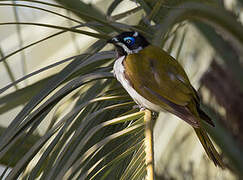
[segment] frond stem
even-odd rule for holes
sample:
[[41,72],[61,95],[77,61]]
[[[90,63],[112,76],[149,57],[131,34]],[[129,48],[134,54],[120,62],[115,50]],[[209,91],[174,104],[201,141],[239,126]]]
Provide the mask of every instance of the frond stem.
[[154,180],[154,158],[153,141],[153,131],[152,118],[151,111],[147,109],[145,111],[144,122],[145,120],[145,150],[146,156],[145,154],[146,167],[147,175],[146,179],[149,180]]

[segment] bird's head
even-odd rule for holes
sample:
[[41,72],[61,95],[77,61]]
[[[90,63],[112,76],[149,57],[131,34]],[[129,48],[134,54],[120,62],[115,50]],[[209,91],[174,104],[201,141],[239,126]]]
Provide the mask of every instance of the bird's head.
[[130,32],[124,32],[114,37],[110,40],[108,40],[108,43],[111,43],[115,45],[119,56],[129,55],[130,54],[137,53],[144,48],[149,45],[148,41],[140,34],[137,32],[132,31]]

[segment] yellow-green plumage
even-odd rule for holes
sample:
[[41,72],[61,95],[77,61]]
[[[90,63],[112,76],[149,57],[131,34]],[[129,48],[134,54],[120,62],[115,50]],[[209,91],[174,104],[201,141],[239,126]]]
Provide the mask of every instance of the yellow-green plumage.
[[[160,94],[163,93],[163,96],[169,100],[180,105],[186,105],[194,97],[194,93],[191,86],[189,81],[184,71],[177,61],[175,60],[164,51],[158,47],[150,45],[139,52],[135,54],[131,54],[127,56],[125,62],[125,66],[126,72],[129,77],[133,83],[135,87],[138,87],[144,84],[149,87],[154,91]],[[183,84],[175,75],[179,75],[184,82]],[[148,95],[150,98],[150,94],[146,94],[146,98]],[[175,94],[176,89],[174,88],[179,88]],[[156,98],[152,101],[157,101]],[[173,75],[174,75],[174,79],[172,81]]]
[[200,100],[195,90],[192,86],[185,72],[179,63],[172,57],[168,53],[164,51],[160,48],[155,46],[150,45],[136,53],[127,55],[123,63],[125,70],[125,76],[129,81],[130,85],[143,97],[154,104],[158,105],[163,109],[172,113],[176,115],[194,127],[194,129],[207,154],[212,161],[218,166],[223,167],[223,164],[219,155],[214,147],[205,130],[201,126],[201,120],[203,120],[213,125],[213,124],[209,117],[199,108]]

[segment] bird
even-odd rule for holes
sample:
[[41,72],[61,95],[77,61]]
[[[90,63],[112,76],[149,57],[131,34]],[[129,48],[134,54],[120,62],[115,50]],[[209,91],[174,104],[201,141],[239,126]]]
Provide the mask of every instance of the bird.
[[114,75],[138,106],[143,109],[148,109],[155,112],[167,112],[172,113],[192,126],[207,155],[214,163],[218,167],[224,168],[223,162],[220,156],[209,137],[206,131],[202,126],[202,121],[204,121],[213,127],[215,127],[214,123],[204,111],[200,109],[200,98],[197,92],[191,84],[187,75],[180,63],[160,47],[150,44],[147,40],[141,33],[134,31],[125,31],[107,41],[107,43],[112,43],[115,47],[117,53],[117,57],[114,63],[113,70]]

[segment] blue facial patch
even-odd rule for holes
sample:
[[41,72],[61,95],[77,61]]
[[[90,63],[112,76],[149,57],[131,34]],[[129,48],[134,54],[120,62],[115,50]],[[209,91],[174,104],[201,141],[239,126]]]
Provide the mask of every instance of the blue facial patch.
[[123,39],[124,41],[125,42],[129,45],[133,45],[135,42],[135,38],[133,37],[126,37]]

